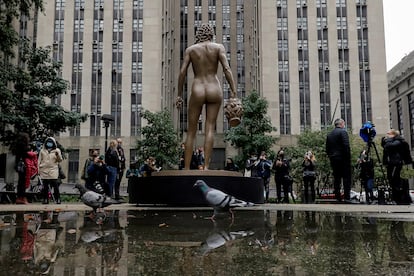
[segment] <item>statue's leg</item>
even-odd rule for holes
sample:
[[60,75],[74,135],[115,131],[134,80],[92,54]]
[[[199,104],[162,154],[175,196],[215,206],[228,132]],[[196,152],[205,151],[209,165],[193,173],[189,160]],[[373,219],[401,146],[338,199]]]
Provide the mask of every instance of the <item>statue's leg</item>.
[[198,124],[199,117],[201,113],[203,105],[203,103],[196,98],[198,97],[194,97],[194,93],[193,93],[190,98],[189,102],[188,115],[188,127],[186,140],[185,144],[185,148],[184,161],[185,165],[184,169],[190,169],[190,166],[194,148],[194,142]]
[[204,148],[205,160],[205,164],[204,168],[206,171],[209,167],[209,165],[211,158],[211,154],[213,149],[214,143],[214,134],[217,118],[221,105],[221,101],[219,102],[211,103],[207,103],[206,106],[206,113],[205,134],[205,141]]

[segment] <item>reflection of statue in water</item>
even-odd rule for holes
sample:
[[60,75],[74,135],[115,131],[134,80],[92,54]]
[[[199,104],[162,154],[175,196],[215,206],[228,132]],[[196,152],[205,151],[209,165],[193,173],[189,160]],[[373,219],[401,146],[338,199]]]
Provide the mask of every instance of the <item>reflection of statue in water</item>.
[[190,46],[186,49],[182,66],[180,72],[178,82],[178,96],[176,102],[177,108],[182,108],[183,101],[182,97],[184,82],[189,65],[192,64],[194,75],[189,102],[188,115],[188,129],[185,150],[185,169],[189,169],[190,165],[199,118],[204,104],[206,105],[205,136],[204,148],[205,154],[205,164],[204,169],[208,169],[213,147],[214,131],[217,118],[223,99],[223,93],[217,76],[218,64],[222,65],[225,76],[230,86],[231,99],[236,97],[234,79],[227,60],[224,45],[211,42],[215,32],[209,24],[202,24],[198,29],[196,35],[196,44]]

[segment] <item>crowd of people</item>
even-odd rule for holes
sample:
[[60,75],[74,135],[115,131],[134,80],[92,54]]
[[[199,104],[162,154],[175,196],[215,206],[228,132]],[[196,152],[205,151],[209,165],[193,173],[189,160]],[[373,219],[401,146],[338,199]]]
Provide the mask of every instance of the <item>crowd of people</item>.
[[[63,159],[62,153],[56,141],[53,137],[46,138],[41,148],[39,150],[35,144],[31,143],[29,135],[26,133],[20,133],[18,136],[16,145],[14,150],[16,158],[15,165],[15,169],[18,174],[17,195],[16,204],[29,204],[26,195],[26,189],[28,189],[32,180],[37,176],[39,181],[43,186],[42,190],[43,204],[48,204],[51,197],[57,204],[61,203],[59,187],[62,178],[66,178],[60,165]],[[51,192],[53,188],[53,193]]]
[[[354,166],[352,165],[351,150],[348,134],[345,128],[345,121],[339,118],[334,121],[334,129],[327,134],[325,146],[326,153],[329,159],[333,178],[333,191],[334,199],[339,203],[353,203],[351,196],[352,176],[352,168],[357,170],[361,185],[365,193],[365,200],[367,204],[371,204],[375,201],[374,190],[375,168],[373,159],[370,154],[371,141],[367,144],[368,148],[362,150]],[[277,153],[274,161],[267,160],[266,153],[262,152],[258,158],[256,154],[252,153],[246,162],[244,175],[250,177],[259,177],[263,178],[265,203],[269,201],[269,188],[270,176],[273,171],[276,188],[276,203],[288,203],[295,200],[293,193],[293,179],[290,173],[291,168],[290,159],[286,158],[284,149],[282,147]],[[390,201],[396,204],[407,204],[411,203],[409,192],[408,182],[401,178],[401,171],[404,165],[413,164],[408,143],[404,139],[397,130],[390,129],[385,137],[382,138],[381,143],[384,150],[382,163],[386,168],[386,180],[390,188]],[[317,165],[316,158],[313,152],[310,150],[305,153],[301,164],[302,170],[302,203],[315,203],[316,193],[315,185],[317,173]]]
[[[30,136],[26,133],[19,133],[14,150],[16,158],[15,163],[15,169],[18,175],[17,193],[16,204],[29,204],[28,200],[26,196],[26,190],[30,187],[31,181],[37,181],[41,187],[42,203],[48,205],[51,199],[57,204],[61,204],[61,199],[59,187],[63,180],[66,176],[62,169],[61,164],[63,160],[63,154],[55,138],[51,137],[46,138],[42,146],[40,147],[30,141]],[[118,138],[111,141],[104,155],[99,155],[99,150],[92,150],[89,155],[83,166],[81,177],[85,182],[85,186],[89,189],[113,198],[117,200],[121,200],[120,193],[120,183],[124,175],[126,159],[122,145],[122,139]]]
[[85,181],[85,185],[87,189],[103,194],[116,200],[120,200],[120,183],[124,175],[126,167],[126,160],[124,150],[122,146],[122,139],[118,138],[110,141],[109,145],[104,155],[99,155],[98,150],[92,150],[89,158],[85,161],[81,178]]
[[[42,192],[43,204],[48,204],[51,199],[57,204],[61,203],[59,187],[61,181],[65,176],[60,165],[63,160],[62,152],[53,136],[46,138],[40,149],[31,143],[28,134],[21,133],[18,137],[14,151],[16,157],[15,169],[18,174],[17,196],[16,204],[27,204],[26,190],[30,185],[31,181],[37,177],[43,186]],[[333,193],[336,201],[351,203],[352,167],[356,168],[359,172],[359,178],[366,195],[366,202],[370,204],[374,201],[374,184],[375,174],[374,161],[369,152],[371,144],[368,143],[368,148],[361,151],[356,164],[352,166],[351,150],[348,133],[345,129],[345,121],[340,118],[334,121],[335,128],[326,136],[326,153],[330,162],[333,179]],[[85,182],[86,188],[120,201],[120,184],[126,169],[126,160],[122,140],[118,138],[111,141],[104,154],[99,154],[99,150],[92,150],[84,164],[81,177]],[[265,202],[269,202],[270,180],[273,171],[276,187],[276,203],[289,203],[290,199],[295,200],[293,193],[293,179],[290,173],[291,168],[290,159],[285,156],[285,149],[281,148],[277,153],[274,160],[269,160],[266,152],[252,153],[245,163],[244,176],[262,178],[264,186],[264,196]],[[383,158],[382,163],[386,168],[386,181],[390,188],[390,199],[397,204],[407,204],[411,202],[409,194],[408,183],[401,178],[401,171],[404,165],[413,164],[408,144],[397,130],[390,129],[380,142],[383,149]],[[317,173],[317,162],[313,152],[309,150],[305,152],[301,165],[303,189],[302,198],[302,203],[314,203],[316,196],[315,184]],[[154,171],[160,170],[154,157],[149,156],[143,164],[132,162],[126,173],[129,182],[138,177],[150,177]],[[193,151],[190,164],[190,169],[204,170],[205,160],[203,147],[198,147]],[[239,171],[239,168],[232,158],[228,157],[225,163],[224,170],[231,171]],[[185,169],[185,143],[181,147],[179,169]]]

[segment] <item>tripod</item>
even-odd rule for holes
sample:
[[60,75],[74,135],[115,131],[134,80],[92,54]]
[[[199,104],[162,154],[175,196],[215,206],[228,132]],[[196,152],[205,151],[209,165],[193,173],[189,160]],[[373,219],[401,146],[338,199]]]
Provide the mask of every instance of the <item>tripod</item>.
[[382,174],[381,185],[377,185],[378,193],[378,204],[385,204],[385,200],[386,200],[385,196],[385,192],[387,191],[389,192],[388,201],[392,200],[391,199],[391,190],[381,161],[376,145],[373,141],[373,137],[370,136],[367,142],[367,149],[366,154],[367,152],[367,156],[370,160],[371,148],[374,148],[375,153],[380,167],[381,173]]

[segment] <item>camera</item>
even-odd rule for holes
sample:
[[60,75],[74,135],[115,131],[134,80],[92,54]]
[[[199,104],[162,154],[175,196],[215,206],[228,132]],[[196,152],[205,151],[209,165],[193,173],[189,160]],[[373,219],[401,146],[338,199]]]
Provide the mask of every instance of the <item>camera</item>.
[[369,142],[373,140],[373,139],[376,135],[375,125],[372,122],[368,121],[367,122],[363,124],[361,128],[359,133],[360,137],[365,141],[363,142]]

